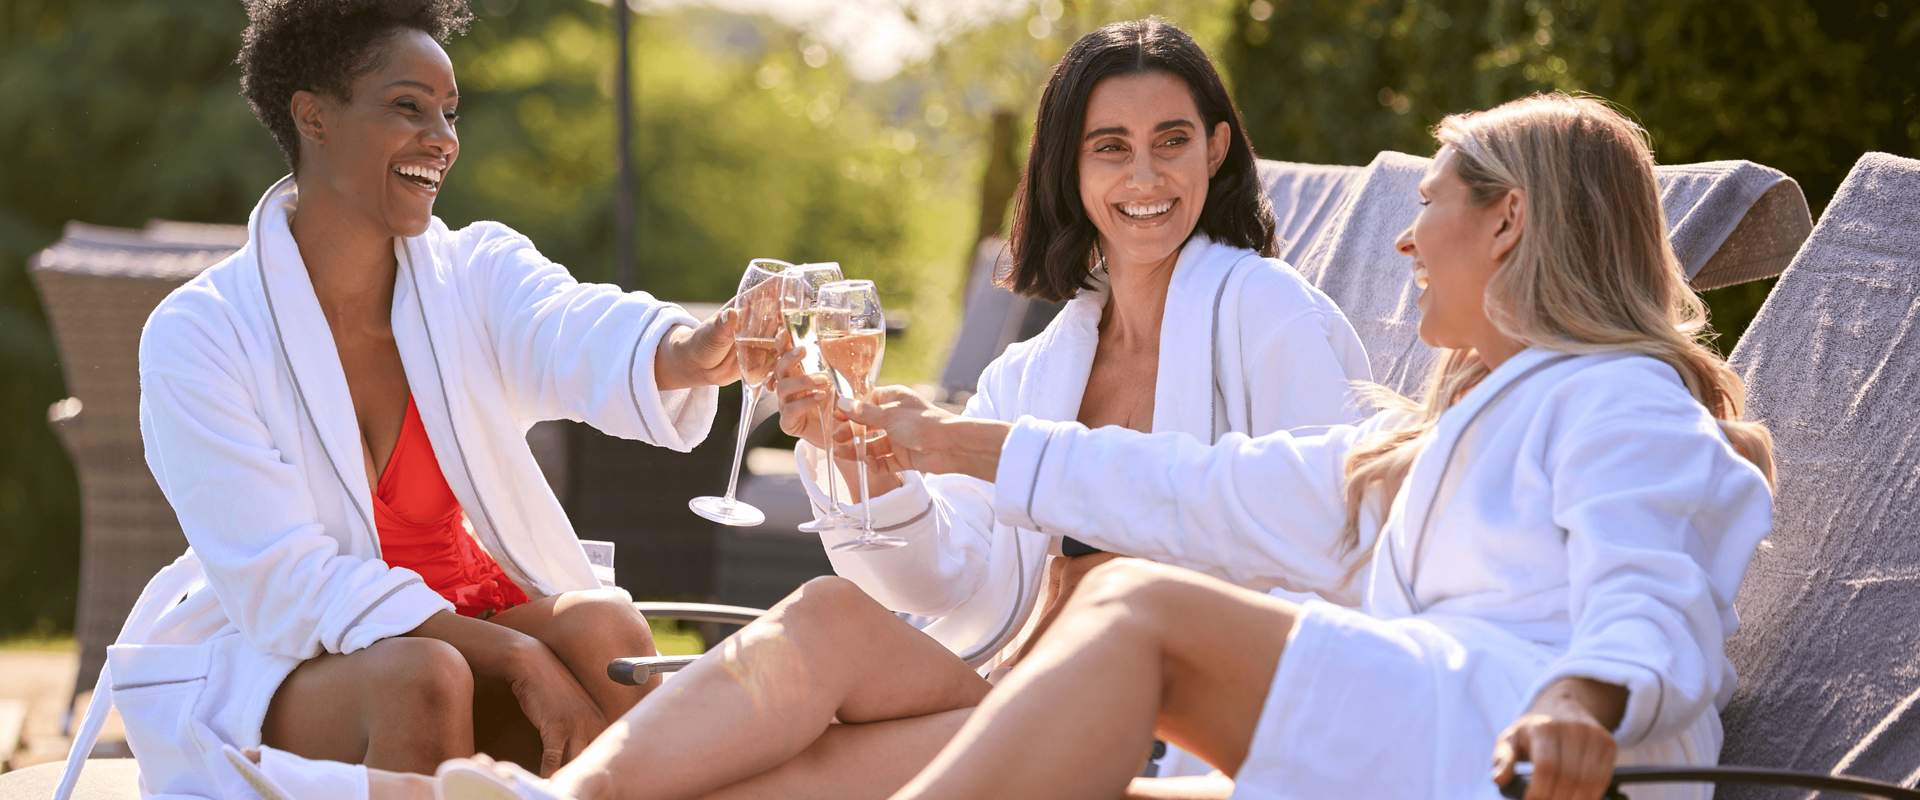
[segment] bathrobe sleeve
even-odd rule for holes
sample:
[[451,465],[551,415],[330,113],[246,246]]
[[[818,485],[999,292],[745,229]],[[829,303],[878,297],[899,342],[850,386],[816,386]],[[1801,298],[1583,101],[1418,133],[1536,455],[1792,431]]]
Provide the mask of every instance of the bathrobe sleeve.
[[1370,508],[1361,517],[1362,542],[1350,549],[1338,544],[1345,520],[1343,461],[1353,444],[1380,424],[1377,417],[1363,423],[1281,431],[1254,438],[1231,432],[1211,446],[1179,433],[1145,434],[1115,426],[1090,430],[1076,422],[1050,422],[1022,416],[1004,444],[995,481],[994,507],[1001,523],[1075,537],[1100,548],[1199,570],[1252,588],[1315,592],[1336,603],[1358,605],[1357,564],[1369,556],[1379,520]]
[[527,238],[498,223],[482,222],[458,233],[456,262],[465,264],[465,280],[484,295],[478,299],[505,383],[523,416],[531,420],[560,419],[583,421],[608,434],[686,452],[700,443],[709,432],[717,404],[716,387],[662,391],[655,382],[654,357],[661,341],[676,327],[698,324],[684,309],[641,292],[625,292],[612,285],[578,283],[564,267],[545,258]]
[[1733,687],[1723,645],[1737,625],[1732,602],[1749,558],[1771,526],[1771,492],[1759,470],[1733,451],[1711,417],[1672,379],[1658,383],[1605,366],[1574,376],[1562,392],[1585,395],[1558,423],[1565,430],[1549,447],[1547,457],[1554,521],[1565,530],[1570,578],[1572,637],[1569,650],[1546,671],[1534,693],[1562,677],[1582,677],[1627,687],[1630,699],[1615,736],[1623,748],[1682,731]]
[[147,460],[226,614],[251,643],[269,653],[303,659],[326,653],[350,653],[376,641],[410,631],[436,613],[454,608],[412,571],[340,552],[340,542],[324,530],[302,471],[287,461],[254,406],[253,394],[223,359],[213,336],[200,332],[201,319],[190,320],[163,305],[143,334],[140,355],[140,424]]
[[[993,485],[966,475],[926,475],[912,471],[901,474],[903,485],[872,499],[867,505],[877,531],[904,538],[908,544],[894,549],[827,553],[836,573],[849,579],[889,609],[923,616],[945,616],[972,598],[997,571],[1017,569],[1009,559],[994,557],[1005,549],[993,547]],[[999,419],[994,397],[1013,388],[1003,385],[1001,360],[996,360],[986,371],[963,413],[971,417]],[[825,508],[829,502],[820,484],[828,467],[819,450],[804,442],[795,447],[803,483],[816,508]],[[822,535],[828,545],[858,537],[856,532],[835,532]],[[849,512],[859,517],[861,505],[853,504]]]

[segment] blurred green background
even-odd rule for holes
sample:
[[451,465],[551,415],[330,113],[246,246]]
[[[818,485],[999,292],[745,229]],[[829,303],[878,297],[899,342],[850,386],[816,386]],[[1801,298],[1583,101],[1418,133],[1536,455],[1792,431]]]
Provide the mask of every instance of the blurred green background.
[[[641,4],[632,32],[637,192],[633,286],[676,300],[722,300],[750,256],[840,261],[851,275],[877,279],[891,308],[911,316],[912,333],[888,354],[890,380],[932,378],[958,317],[967,259],[982,219],[999,220],[1009,165],[1022,161],[1034,104],[1047,70],[1075,37],[1104,22],[1158,13],[1186,27],[1213,54],[1233,88],[1263,158],[1364,165],[1381,149],[1428,153],[1427,128],[1441,116],[1549,88],[1590,91],[1618,101],[1649,127],[1662,162],[1750,158],[1799,179],[1817,216],[1853,161],[1866,150],[1920,153],[1920,10],[1909,0],[1555,0],[1086,0],[665,0]],[[30,254],[56,240],[66,220],[138,227],[155,218],[240,224],[259,193],[283,171],[275,148],[241,101],[233,59],[245,18],[239,3],[211,0],[70,3],[65,0],[6,0],[0,13],[0,451],[0,634],[56,634],[72,626],[79,521],[73,469],[45,423],[48,404],[64,395],[56,351],[25,269]],[[462,86],[462,157],[436,209],[451,225],[496,218],[516,227],[586,280],[613,277],[615,54],[611,8],[585,0],[474,0],[479,22],[450,48]],[[1771,283],[1722,290],[1709,297],[1728,349]]]

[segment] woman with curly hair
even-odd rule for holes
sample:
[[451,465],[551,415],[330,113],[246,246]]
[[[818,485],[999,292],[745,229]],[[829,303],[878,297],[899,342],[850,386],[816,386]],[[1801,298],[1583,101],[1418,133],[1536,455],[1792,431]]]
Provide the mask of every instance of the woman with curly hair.
[[[732,378],[732,315],[701,321],[646,294],[578,282],[506,225],[483,221],[455,231],[433,216],[433,203],[459,157],[457,81],[442,43],[472,20],[458,0],[254,0],[239,59],[244,96],[283,152],[292,174],[271,186],[251,214],[246,245],[163,300],[146,325],[140,346],[141,426],[149,466],[177,515],[191,548],[149,583],[113,648],[69,765],[68,788],[110,703],[120,709],[147,795],[245,796],[246,783],[221,754],[226,745],[413,773],[480,750],[550,774],[652,688],[616,685],[604,673],[609,658],[653,651],[649,629],[622,591],[601,588],[523,436],[537,420],[581,419],[610,434],[686,451],[703,439],[713,418],[716,385]],[[366,793],[367,771],[289,770],[278,779],[331,797]]]

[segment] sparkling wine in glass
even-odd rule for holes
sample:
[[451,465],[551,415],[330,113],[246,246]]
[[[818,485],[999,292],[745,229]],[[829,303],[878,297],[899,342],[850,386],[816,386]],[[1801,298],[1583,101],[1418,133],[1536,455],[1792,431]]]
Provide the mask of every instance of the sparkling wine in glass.
[[726,491],[722,497],[704,496],[689,501],[690,510],[702,517],[721,524],[742,527],[758,526],[765,521],[764,512],[736,499],[737,484],[746,441],[759,395],[771,376],[772,368],[780,353],[780,337],[784,324],[781,303],[781,274],[793,265],[774,259],[753,259],[743,273],[736,296],[730,302],[738,311],[735,351],[742,382],[742,407],[736,435],[735,453]]
[[[782,306],[792,347],[802,350],[801,368],[809,375],[821,375],[827,372],[817,345],[815,327],[819,287],[843,279],[838,263],[797,264],[783,274]],[[826,472],[828,506],[815,511],[818,516],[797,525],[799,531],[816,534],[856,528],[857,520],[843,510],[838,501],[838,469],[832,462],[831,446],[824,451],[828,460]],[[819,408],[818,421],[828,442],[832,439],[832,415],[828,409],[833,404],[833,381],[829,379],[829,400]]]
[[[867,280],[845,280],[823,286],[820,290],[814,321],[816,341],[823,360],[846,397],[864,398],[872,391],[882,363],[885,341],[885,322],[881,304],[873,283]],[[884,549],[906,545],[906,539],[879,534],[872,529],[866,449],[866,432],[855,424],[856,472],[863,504],[859,538],[833,545],[835,550],[851,551]]]

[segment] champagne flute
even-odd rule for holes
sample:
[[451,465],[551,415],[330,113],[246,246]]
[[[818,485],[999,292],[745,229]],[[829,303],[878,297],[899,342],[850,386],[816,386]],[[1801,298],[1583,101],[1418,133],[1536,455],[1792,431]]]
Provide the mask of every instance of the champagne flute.
[[703,496],[689,501],[690,510],[702,517],[724,525],[743,527],[757,526],[765,521],[764,512],[735,498],[746,438],[753,422],[753,412],[761,391],[771,375],[773,365],[779,354],[779,338],[784,322],[780,305],[780,275],[793,265],[774,259],[753,259],[742,276],[736,296],[729,303],[738,309],[739,318],[735,342],[735,351],[742,381],[742,408],[738,425],[733,463],[725,495],[721,497]]
[[[880,369],[885,345],[885,325],[881,304],[873,283],[868,280],[845,280],[828,284],[820,289],[814,321],[816,339],[823,359],[845,396],[863,398],[870,394]],[[866,455],[866,431],[854,425],[854,441],[857,457],[857,478],[863,503],[859,538],[833,545],[835,551],[855,551],[893,548],[907,544],[906,539],[877,533],[872,526]]]
[[[790,268],[783,276],[782,306],[792,346],[803,350],[802,367],[808,375],[823,374],[827,371],[817,346],[814,325],[819,287],[843,279],[838,263],[827,263],[803,264]],[[832,461],[831,444],[825,450],[828,461],[826,472],[827,506],[818,519],[810,519],[796,526],[801,532],[818,534],[829,531],[853,529],[857,521],[842,509],[837,499],[838,471]],[[828,379],[829,399],[819,410],[818,419],[823,433],[830,444],[832,432],[832,415],[828,409],[836,395],[833,391],[833,381]]]

